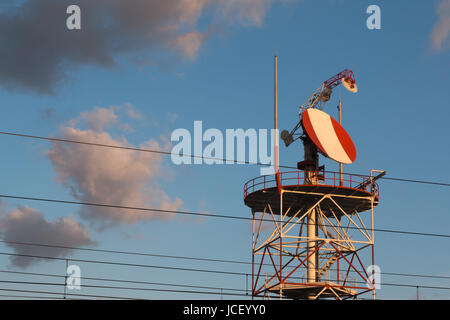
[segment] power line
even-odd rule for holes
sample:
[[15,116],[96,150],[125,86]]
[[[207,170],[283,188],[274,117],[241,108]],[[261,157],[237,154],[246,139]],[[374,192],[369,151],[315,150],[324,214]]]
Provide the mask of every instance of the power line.
[[[174,153],[167,151],[151,149],[131,147],[116,145],[97,143],[92,142],[80,141],[68,139],[47,137],[32,135],[16,133],[8,132],[0,132],[0,134],[5,135],[21,137],[34,139],[45,140],[53,142],[59,142],[76,144],[92,146],[109,148],[126,150],[143,152],[159,154],[164,155],[175,155]],[[234,160],[223,158],[212,157],[208,157],[201,155],[182,154],[178,156],[184,157],[197,158],[227,162],[232,162],[236,164],[244,164],[264,166],[271,166],[271,164],[265,164],[258,162],[252,162],[244,160]],[[288,168],[297,169],[296,167],[282,166],[278,166]]]
[[[118,296],[93,295],[87,294],[78,294],[66,293],[66,295],[71,296],[91,297],[96,298],[116,299],[125,300],[130,300],[143,299],[141,298],[137,298]],[[0,291],[16,292],[25,293],[50,294],[48,295],[58,295],[62,296],[64,294],[60,292],[39,291],[37,290],[10,289],[12,288],[0,288]]]
[[[105,249],[100,249],[76,247],[56,245],[36,243],[1,240],[0,241],[2,243],[29,246],[57,248],[85,251],[107,253],[130,255],[141,256],[165,258],[200,261],[225,263],[251,265],[252,263],[248,261],[224,259],[219,259],[199,257],[194,257],[174,255],[169,255],[150,253],[146,252],[124,251]],[[441,276],[421,274],[416,274],[392,272],[383,272],[383,275],[423,278],[446,279],[450,280],[450,276]],[[33,274],[31,273],[0,270],[2,272],[24,274]],[[271,264],[266,264],[266,266],[271,266]],[[224,288],[214,288],[217,289],[226,289]],[[101,279],[92,279],[96,281]],[[72,258],[64,258],[70,260]],[[350,270],[351,272],[355,272],[354,270]],[[156,283],[148,283],[152,285]],[[232,291],[236,289],[228,289]],[[36,274],[39,275],[46,275],[44,274]],[[328,270],[335,270],[331,268]],[[164,285],[168,285],[166,282]]]
[[[221,290],[220,292],[206,292],[177,290],[173,290],[173,292],[190,293],[220,294],[223,295],[231,295],[248,296],[248,290],[240,289],[234,289],[218,287],[205,287],[185,285],[172,284],[162,283],[158,283],[158,285],[189,287],[211,289]],[[126,282],[144,284],[156,284],[151,282],[133,281],[124,280],[108,279],[100,278],[84,277],[83,275],[82,279],[90,279],[104,281]],[[38,282],[40,283],[25,281],[1,281],[0,279],[0,283],[4,282],[6,283],[25,284],[48,285],[64,285],[60,283],[52,283],[44,282],[46,283]],[[15,274],[34,275],[54,277],[66,277],[61,275],[48,274],[38,273],[25,272],[7,271],[0,271],[3,272]],[[95,286],[83,285],[83,287],[93,287],[114,289],[145,290],[141,288],[111,287],[105,286]],[[231,291],[246,292],[245,294],[228,294],[222,290]],[[149,291],[169,291],[167,290],[159,290],[155,289]],[[357,283],[361,284],[365,284],[365,282],[358,281]],[[292,277],[298,279],[304,279],[299,277]]]
[[[247,276],[247,273],[226,271],[221,270],[203,269],[185,268],[181,267],[161,266],[139,264],[127,263],[108,261],[97,260],[75,259],[70,259],[71,261],[78,262],[101,264],[115,265],[124,266],[139,267],[150,268],[160,268],[168,270],[186,271],[190,271],[212,273],[220,274],[237,275],[243,275]],[[410,284],[382,283],[382,285],[390,286],[411,287],[417,287],[431,289],[435,289],[450,290],[450,287]],[[65,258],[53,257],[34,255],[18,254],[12,253],[0,252],[0,255],[4,255],[25,257],[45,259],[66,260]],[[176,292],[187,291],[189,290],[172,290],[168,292]],[[125,287],[117,287],[117,289],[126,289],[133,290]],[[156,289],[152,291],[167,291],[170,289],[163,290]],[[245,294],[234,294],[230,293],[227,295],[247,295]],[[216,293],[208,292],[210,293],[202,292],[208,294],[222,294],[215,292]],[[366,283],[364,282],[358,281],[355,283]],[[53,285],[65,285],[63,284],[59,283]],[[114,289],[116,287],[109,287],[110,289]],[[44,283],[33,283],[36,284],[46,284]],[[304,279],[302,278],[293,277],[299,279]],[[99,287],[106,287],[104,286],[96,286]],[[198,292],[191,292],[194,293],[200,293]],[[191,293],[190,291],[185,293]],[[349,282],[354,282],[350,280]]]
[[[48,300],[50,297],[46,296],[39,296],[21,295],[12,295],[0,294],[0,297],[5,298],[15,298],[26,299],[24,298],[31,299],[43,299]],[[51,297],[52,298],[50,299],[59,300],[64,300],[64,298],[55,297]]]
[[105,249],[98,249],[90,248],[76,247],[57,245],[46,244],[26,242],[11,241],[5,240],[0,240],[0,243],[14,244],[18,245],[31,246],[45,247],[67,249],[74,250],[87,251],[119,254],[141,256],[155,257],[180,259],[200,261],[215,262],[231,263],[240,264],[248,264],[251,262],[235,260],[219,259],[208,258],[194,257],[183,256],[171,255],[165,255],[161,254],[149,253],[130,251],[124,251]]
[[[129,283],[147,285],[167,286],[172,287],[184,287],[188,288],[209,289],[222,290],[240,292],[246,292],[246,290],[242,289],[222,287],[202,286],[195,285],[179,284],[158,282],[140,281],[136,280],[114,279],[108,278],[88,277],[84,276],[79,278],[86,280],[99,281],[108,282]],[[42,273],[29,272],[25,272],[5,270],[0,270],[0,273],[4,273],[24,275],[35,276],[53,277],[62,278],[66,278],[66,276],[62,275]]]
[[[220,291],[214,292],[208,291],[186,290],[160,289],[153,288],[131,287],[106,286],[102,285],[91,285],[85,284],[82,286],[87,288],[110,289],[124,290],[145,291],[167,292],[178,293],[217,295],[238,296],[248,296],[248,294],[241,293],[231,293]],[[437,290],[450,290],[450,287],[438,286],[426,285],[410,284],[388,283],[382,283],[383,286],[405,287],[416,288],[432,289]],[[14,284],[37,285],[60,286],[65,284],[60,283],[42,282],[24,281],[4,280],[0,280],[0,283]],[[366,284],[366,282],[360,281],[349,281],[349,283],[362,284]],[[74,295],[81,296],[94,296],[101,297],[103,296],[92,295],[76,294]],[[58,276],[56,275],[41,274],[41,275],[54,276]],[[217,288],[217,287],[213,289],[221,289],[225,290],[225,288]],[[62,293],[54,293],[60,295]],[[36,293],[39,291],[32,291]],[[84,276],[83,279],[87,279]],[[19,291],[18,289],[13,291]],[[245,291],[244,289],[239,291]],[[112,298],[118,298],[117,296]],[[42,291],[39,292],[43,293]]]
[[400,273],[386,272],[382,272],[383,275],[401,276],[406,277],[411,277],[424,278],[443,279],[449,280],[450,278],[450,276],[444,276],[430,275],[418,274]]
[[[0,297],[5,298],[12,298],[29,299],[43,299],[45,300],[49,298],[50,297],[38,296],[24,296],[18,295],[4,294],[0,294]],[[64,300],[64,298],[51,298],[53,299]]]
[[[42,198],[0,194],[0,198],[4,198],[44,202],[57,203],[92,206],[97,207],[103,207],[120,209],[141,211],[154,212],[159,212],[179,214],[220,218],[252,221],[251,217],[232,216],[228,215],[208,213],[186,211],[162,209],[116,205],[97,203],[77,201]],[[408,231],[376,228],[367,228],[368,231],[382,232],[387,233],[392,233],[414,235],[435,237],[450,238],[450,234],[427,233],[423,232]],[[355,227],[348,226],[349,229],[359,229]],[[269,218],[267,221],[272,221]]]
[[202,216],[222,218],[237,219],[242,220],[252,220],[252,218],[247,217],[231,216],[219,214],[213,214],[197,212],[193,212],[176,210],[172,210],[152,208],[138,207],[117,205],[103,204],[99,203],[85,202],[65,200],[52,199],[32,197],[18,196],[8,195],[4,194],[0,194],[0,198],[6,198],[24,200],[36,201],[47,202],[68,204],[81,205],[112,208],[131,210],[144,211],[159,212],[179,214],[189,215]]
[[409,179],[401,178],[397,178],[389,177],[383,176],[385,177],[381,177],[380,179],[396,181],[412,183],[426,184],[442,186],[450,186],[450,183],[446,183],[430,181],[418,180]]
[[[28,200],[56,202],[70,204],[75,204],[93,206],[109,207],[122,209],[137,210],[172,213],[184,214],[201,215],[244,220],[253,220],[250,218],[221,215],[216,214],[212,215],[193,212],[164,210],[151,208],[140,208],[111,205],[87,203],[71,201],[36,198],[20,197],[14,196],[0,195],[0,197]],[[38,139],[42,139],[51,141],[75,143],[88,145],[124,149],[164,154],[168,155],[173,153],[158,150],[144,149],[120,146],[108,145],[93,143],[67,140],[63,139],[42,137],[26,135],[10,133],[0,132],[0,134],[6,134]],[[373,229],[374,231],[406,234],[427,236],[444,237],[448,238],[450,235],[431,233],[404,231],[399,230],[377,229]],[[450,184],[437,182],[416,180],[385,177],[383,179],[391,180],[427,184],[431,184],[445,186],[450,186]],[[200,158],[228,161],[230,161],[226,159],[189,155],[183,155],[187,156]],[[268,164],[254,163],[247,161],[230,160],[236,163],[241,163],[257,165],[266,165]],[[422,275],[396,274],[392,273],[392,275],[399,275],[425,277],[431,277],[433,276]],[[295,167],[283,166],[279,166],[282,167],[296,169]],[[208,261],[207,259],[199,258],[196,260],[204,260]],[[222,260],[217,259],[217,262],[226,262]],[[237,261],[233,263],[242,263]],[[450,278],[448,277],[440,277],[443,278]],[[433,288],[440,288],[438,287],[430,287]],[[128,254],[124,252],[119,253]],[[226,261],[232,263],[234,262],[228,261]],[[425,288],[427,287],[421,286],[419,286]]]
[[[152,149],[131,147],[116,145],[98,143],[66,139],[25,134],[10,132],[0,131],[0,134],[5,135],[12,136],[56,142],[68,143],[92,146],[98,147],[102,147],[126,150],[152,153],[164,155],[172,155],[172,152]],[[209,157],[201,155],[183,154],[178,156],[194,158],[199,158],[203,159],[220,161],[229,163],[254,165],[263,166],[271,166],[271,164],[266,164],[259,162],[253,162],[245,160],[238,160],[214,157]],[[450,183],[410,179],[389,177],[384,176],[381,179],[403,182],[413,183],[426,184],[450,187]],[[297,170],[297,167],[283,165],[279,165],[280,168],[293,169]],[[360,176],[369,177],[368,175],[358,174]]]
[[[131,267],[150,268],[181,271],[187,271],[196,272],[211,273],[231,275],[236,275],[245,276],[249,274],[241,272],[226,271],[206,269],[178,267],[157,265],[141,264],[121,262],[82,259],[70,258],[70,261],[83,263],[104,264],[108,265],[125,266]],[[19,257],[24,257],[42,259],[66,261],[68,258],[46,256],[23,254],[12,253],[4,252],[0,252],[0,255],[14,256]]]
[[[123,290],[146,291],[162,292],[179,293],[195,294],[216,295],[239,296],[249,296],[245,294],[225,292],[217,291],[219,292],[208,291],[186,290],[164,289],[151,288],[131,287],[112,286],[94,285],[83,284],[82,287],[85,288],[108,289]],[[38,282],[24,281],[0,280],[0,283],[11,284],[16,284],[20,285],[23,284],[28,285],[51,286],[66,286],[66,284],[62,283]]]

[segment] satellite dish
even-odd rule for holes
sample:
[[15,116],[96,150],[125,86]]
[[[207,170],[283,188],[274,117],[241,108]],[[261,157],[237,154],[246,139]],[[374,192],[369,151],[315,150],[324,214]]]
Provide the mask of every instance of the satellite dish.
[[353,142],[349,135],[339,123],[328,114],[318,109],[313,108],[309,108],[303,112],[302,119],[302,123],[304,130],[308,136],[321,152],[327,157],[340,163],[349,164],[353,162],[356,158],[356,150]]
[[349,78],[342,78],[342,83],[346,89],[353,93],[356,93],[358,91],[357,86],[355,82]]

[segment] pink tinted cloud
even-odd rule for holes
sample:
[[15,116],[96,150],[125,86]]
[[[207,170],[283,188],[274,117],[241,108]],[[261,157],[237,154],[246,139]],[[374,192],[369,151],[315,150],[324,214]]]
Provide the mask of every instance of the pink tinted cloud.
[[[56,174],[56,181],[68,188],[76,199],[84,202],[95,203],[103,203],[122,206],[153,208],[168,210],[177,210],[183,205],[180,198],[171,199],[161,187],[157,180],[164,175],[163,160],[161,155],[155,153],[134,151],[114,148],[96,147],[77,144],[71,144],[53,143],[48,155]],[[122,223],[132,224],[142,220],[155,219],[170,219],[173,214],[167,213],[120,209],[101,207],[83,206],[80,215],[100,230],[104,228]],[[66,139],[92,142],[102,144],[129,147],[133,147],[125,138],[115,139],[105,130],[80,129],[74,126],[69,124],[61,128],[61,137]],[[150,139],[139,146],[143,149],[168,150],[169,144]],[[90,122],[89,115],[96,117],[99,113],[99,109],[94,113],[85,113],[84,121]],[[101,112],[115,113],[114,108],[108,108]],[[113,119],[112,115],[107,119]]]
[[446,49],[447,43],[450,33],[450,0],[441,1],[437,7],[437,11],[438,19],[432,30],[431,35],[431,46],[432,50],[436,52],[440,52]]
[[[1,211],[0,218],[0,237],[4,240],[9,242],[4,244],[13,249],[16,254],[25,255],[56,257],[67,257],[74,249],[61,247],[78,247],[92,245],[96,243],[91,240],[90,231],[72,218],[61,217],[53,221],[48,221],[43,214],[33,208],[25,207],[20,207],[8,213]],[[47,259],[34,257],[16,256],[11,256],[10,259],[12,265],[23,268],[28,267],[41,261],[52,261],[52,259]],[[60,247],[40,246],[21,245],[13,242],[32,243],[62,246]]]

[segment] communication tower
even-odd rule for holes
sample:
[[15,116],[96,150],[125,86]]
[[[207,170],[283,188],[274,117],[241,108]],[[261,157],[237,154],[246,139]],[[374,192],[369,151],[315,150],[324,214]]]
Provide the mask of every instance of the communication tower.
[[[375,181],[384,175],[385,171],[371,170],[369,176],[356,175],[343,173],[342,164],[351,164],[356,158],[356,149],[351,138],[341,125],[341,102],[339,101],[339,123],[322,110],[326,102],[330,100],[333,88],[341,84],[352,93],[357,93],[355,77],[351,70],[346,69],[321,84],[312,95],[299,109],[299,121],[291,132],[285,130],[281,133],[281,137],[287,147],[297,139],[303,141],[304,159],[296,165],[298,170],[279,173],[278,167],[278,136],[275,134],[275,174],[257,177],[244,184],[244,203],[252,210],[252,296],[266,298],[317,299],[330,298],[341,299],[356,298],[362,294],[371,292],[375,299],[374,234],[374,209],[379,203],[379,187]],[[319,165],[319,153],[339,163],[339,172],[325,171],[325,167]],[[275,129],[278,129],[277,105],[277,57],[275,57]]]

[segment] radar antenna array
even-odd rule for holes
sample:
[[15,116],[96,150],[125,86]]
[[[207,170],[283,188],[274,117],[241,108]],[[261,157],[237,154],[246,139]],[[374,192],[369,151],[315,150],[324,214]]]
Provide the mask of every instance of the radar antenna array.
[[348,90],[353,93],[357,92],[356,82],[353,71],[345,68],[344,70],[330,78],[322,83],[306,101],[306,102],[299,107],[299,121],[291,131],[283,130],[280,136],[287,147],[296,140],[305,138],[304,134],[298,134],[297,132],[300,127],[302,127],[302,116],[304,111],[310,108],[316,108],[322,110],[326,102],[330,100],[333,89],[341,84]]

